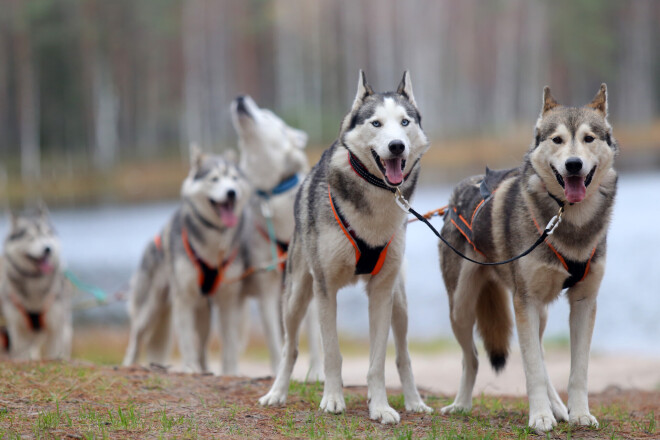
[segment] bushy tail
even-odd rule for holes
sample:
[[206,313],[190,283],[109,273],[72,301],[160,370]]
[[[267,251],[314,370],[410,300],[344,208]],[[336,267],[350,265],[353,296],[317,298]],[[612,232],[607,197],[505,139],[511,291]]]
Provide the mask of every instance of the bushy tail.
[[496,283],[488,281],[483,287],[478,298],[476,310],[477,320],[477,326],[483,340],[485,348],[489,356],[492,367],[497,372],[501,371],[505,365],[509,350],[509,343],[512,331],[512,320],[509,293]]

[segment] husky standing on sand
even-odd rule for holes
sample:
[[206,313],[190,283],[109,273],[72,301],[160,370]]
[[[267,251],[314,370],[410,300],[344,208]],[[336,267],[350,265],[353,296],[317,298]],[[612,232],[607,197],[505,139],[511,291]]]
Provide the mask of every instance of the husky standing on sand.
[[[607,91],[604,83],[591,103],[581,108],[561,107],[551,95],[548,86],[544,90],[542,111],[535,128],[535,138],[521,167],[503,171],[487,171],[486,175],[469,178],[458,185],[451,197],[442,232],[452,245],[472,258],[487,262],[509,259],[521,253],[539,237],[549,219],[563,210],[560,223],[552,235],[530,254],[510,264],[490,267],[477,265],[462,259],[441,243],[440,250],[442,272],[449,296],[451,325],[463,352],[463,373],[457,396],[452,404],[442,410],[444,414],[470,410],[473,388],[478,365],[477,353],[473,340],[473,328],[476,323],[495,371],[505,367],[512,324],[507,291],[512,291],[516,322],[526,377],[530,409],[529,426],[539,432],[550,431],[559,420],[581,425],[599,425],[589,411],[587,389],[587,372],[591,338],[596,314],[596,299],[605,268],[606,238],[616,191],[617,175],[612,167],[618,148],[607,119]],[[566,288],[570,310],[571,367],[568,388],[568,409],[563,403],[550,381],[543,360],[542,338],[547,318],[547,305],[557,297]]]
[[240,282],[222,284],[227,279],[238,278],[244,269],[240,246],[244,225],[242,213],[250,194],[249,182],[235,164],[218,156],[202,154],[196,146],[191,146],[191,170],[182,185],[182,204],[161,232],[146,248],[138,271],[131,281],[131,292],[128,306],[131,324],[128,346],[123,365],[130,365],[137,362],[140,349],[144,346],[148,362],[164,363],[169,355],[172,324],[176,334],[185,369],[191,372],[201,372],[207,369],[206,354],[211,318],[210,298],[214,295],[236,295],[241,288]]
[[[288,125],[270,110],[258,107],[250,96],[238,96],[231,104],[232,123],[237,133],[240,153],[240,167],[250,181],[255,191],[250,203],[253,233],[246,236],[248,253],[252,266],[265,266],[277,258],[285,258],[294,228],[294,217],[293,212],[295,196],[309,168],[304,149],[307,143],[307,134]],[[244,280],[245,294],[260,295],[260,312],[271,357],[271,365],[275,374],[281,355],[281,324],[280,309],[282,290],[282,271],[285,264],[273,264],[272,270],[257,272]],[[313,381],[322,379],[322,367],[320,349],[320,339],[315,301],[311,303],[307,320],[308,336],[310,351],[310,367],[306,379]],[[225,307],[226,313],[221,318],[221,322],[240,318],[234,307]],[[227,343],[237,344],[235,339]]]
[[73,331],[71,301],[72,289],[61,268],[60,255],[60,244],[53,228],[46,207],[39,205],[37,216],[19,216],[11,215],[11,228],[4,244],[4,257],[1,265],[0,284],[0,309],[7,325],[7,339],[11,357],[15,359],[66,359],[70,358]]
[[406,410],[426,413],[432,410],[423,403],[414,383],[407,346],[407,310],[401,265],[405,246],[406,214],[395,202],[395,192],[408,199],[413,195],[419,173],[419,160],[430,144],[420,125],[420,115],[414,99],[409,75],[406,71],[397,92],[375,93],[367,83],[364,73],[360,72],[357,94],[349,114],[343,119],[338,140],[327,150],[305,180],[297,196],[295,208],[295,229],[287,260],[285,287],[282,309],[285,334],[282,360],[276,378],[269,392],[258,401],[263,405],[283,404],[286,400],[290,378],[297,354],[299,324],[313,295],[318,302],[324,357],[325,386],[320,408],[325,412],[340,413],[346,410],[341,374],[341,359],[336,323],[337,293],[340,288],[361,280],[366,282],[369,304],[370,340],[370,364],[367,378],[370,417],[383,423],[398,423],[400,415],[388,405],[384,377],[385,356],[390,325],[392,325],[397,353],[397,365],[403,388]]

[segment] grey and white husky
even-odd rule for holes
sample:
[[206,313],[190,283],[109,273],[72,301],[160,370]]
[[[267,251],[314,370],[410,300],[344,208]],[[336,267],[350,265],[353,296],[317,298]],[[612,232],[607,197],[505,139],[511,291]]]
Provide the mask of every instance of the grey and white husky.
[[0,277],[0,307],[7,326],[10,356],[15,359],[42,359],[69,358],[71,353],[72,333],[71,285],[63,274],[60,258],[60,242],[56,235],[46,208],[40,204],[36,215],[26,216],[11,215],[11,225],[9,233],[4,242],[4,253]]
[[[506,260],[521,253],[538,239],[547,222],[562,209],[561,221],[553,234],[529,255],[507,265],[485,267],[463,260],[441,243],[440,250],[442,272],[449,296],[451,325],[463,352],[463,372],[457,396],[451,405],[443,408],[443,414],[470,410],[472,393],[478,365],[477,353],[473,340],[473,328],[476,323],[495,371],[505,367],[512,327],[508,295],[512,291],[517,330],[523,359],[530,408],[529,426],[539,432],[551,430],[558,421],[566,420],[579,425],[599,425],[589,411],[587,389],[587,373],[590,344],[596,312],[596,299],[605,268],[606,252],[606,236],[615,199],[617,176],[612,164],[619,150],[607,118],[607,91],[604,83],[591,103],[579,108],[561,106],[553,98],[548,87],[544,89],[542,111],[535,127],[535,137],[521,167],[502,171],[491,171],[465,180],[456,187],[451,197],[442,232],[452,245],[471,257],[483,261]],[[571,368],[568,389],[568,408],[563,403],[549,379],[543,360],[542,338],[547,318],[547,305],[558,297],[565,288],[570,307]]]
[[146,247],[139,269],[132,279],[128,306],[131,323],[129,339],[124,365],[137,363],[141,348],[145,347],[147,362],[165,363],[169,355],[171,328],[176,335],[185,370],[193,373],[207,370],[206,352],[211,320],[211,297],[225,295],[232,297],[239,296],[241,282],[224,282],[240,277],[244,270],[244,260],[241,245],[244,222],[242,214],[251,193],[249,184],[236,164],[219,156],[203,154],[196,146],[191,146],[191,170],[181,186],[182,204],[162,230]]
[[[247,246],[252,264],[259,267],[266,266],[276,257],[283,258],[287,251],[294,229],[294,206],[295,196],[309,168],[304,149],[307,143],[307,134],[288,125],[272,111],[259,107],[250,96],[238,96],[231,104],[232,123],[237,133],[240,153],[240,166],[256,191],[250,202],[253,221],[253,233],[248,236]],[[282,270],[285,264],[276,264],[271,270],[258,272],[245,280],[245,292],[262,296],[260,312],[271,357],[273,372],[277,371],[281,353],[281,324],[280,308],[282,292]],[[317,311],[313,300],[308,315],[307,322],[310,362],[307,379],[313,381],[322,379],[322,366]]]
[[299,324],[313,295],[318,302],[324,358],[325,386],[320,408],[325,412],[338,413],[345,411],[341,374],[341,360],[336,323],[337,305],[336,295],[340,288],[361,280],[366,283],[369,302],[370,342],[370,364],[367,378],[370,417],[383,423],[398,423],[400,415],[388,404],[384,379],[385,355],[390,324],[393,329],[397,354],[397,365],[402,382],[406,410],[431,412],[423,402],[414,383],[407,346],[407,315],[404,282],[401,269],[405,243],[406,213],[396,205],[394,193],[399,191],[408,199],[413,195],[419,173],[419,159],[428,148],[429,142],[420,125],[420,115],[416,105],[408,72],[404,76],[396,92],[375,93],[368,84],[364,73],[360,72],[357,93],[351,109],[342,122],[338,140],[327,150],[305,180],[297,196],[295,207],[295,227],[286,267],[285,291],[282,304],[284,331],[283,358],[276,378],[269,392],[258,401],[263,405],[283,404],[286,400],[290,378],[297,354]]

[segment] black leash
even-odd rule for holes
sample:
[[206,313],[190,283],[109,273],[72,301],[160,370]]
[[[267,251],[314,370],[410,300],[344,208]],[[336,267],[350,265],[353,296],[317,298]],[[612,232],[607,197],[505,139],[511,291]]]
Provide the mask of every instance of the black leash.
[[395,200],[402,209],[414,215],[420,221],[426,224],[437,237],[455,253],[462,258],[473,263],[485,266],[493,266],[507,264],[519,259],[529,254],[537,247],[544,242],[547,237],[552,234],[561,221],[561,217],[564,211],[563,205],[560,208],[557,215],[552,218],[537,241],[528,249],[519,255],[503,261],[493,262],[481,262],[470,258],[462,253],[450,244],[435,228],[425,217],[413,209],[403,197],[399,191],[396,196]]

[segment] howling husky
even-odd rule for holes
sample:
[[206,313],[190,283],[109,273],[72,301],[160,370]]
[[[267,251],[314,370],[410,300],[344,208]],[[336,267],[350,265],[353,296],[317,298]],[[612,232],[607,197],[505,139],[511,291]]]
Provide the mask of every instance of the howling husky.
[[[487,171],[485,175],[472,177],[459,184],[452,194],[442,233],[451,244],[472,258],[487,262],[508,259],[519,254],[537,240],[547,222],[558,213],[561,220],[555,232],[532,253],[510,264],[490,267],[477,265],[462,259],[441,243],[440,250],[442,272],[449,296],[451,325],[463,352],[463,374],[455,401],[442,412],[469,411],[478,362],[472,329],[476,323],[495,371],[503,368],[507,357],[512,324],[507,291],[512,291],[516,322],[526,376],[530,409],[529,426],[539,432],[551,431],[559,419],[581,425],[599,425],[588,408],[587,373],[590,344],[596,312],[596,299],[605,268],[606,252],[606,237],[616,193],[617,175],[612,166],[618,147],[607,119],[607,91],[604,83],[591,103],[579,108],[561,106],[553,98],[548,87],[544,88],[542,112],[536,124],[534,140],[521,167],[503,171]],[[543,360],[542,338],[547,318],[547,306],[565,289],[570,306],[571,369],[568,390],[568,408],[562,401],[550,381]]]
[[17,359],[68,358],[71,352],[72,332],[71,286],[62,271],[60,259],[60,244],[53,228],[46,207],[39,205],[37,216],[19,216],[11,215],[11,228],[4,244],[4,254],[0,276],[0,306],[7,325],[7,340],[11,357]]
[[124,360],[124,365],[134,364],[138,359],[140,349],[144,346],[148,362],[164,363],[169,355],[171,323],[176,334],[185,369],[191,372],[201,372],[207,370],[206,347],[210,329],[211,297],[218,295],[236,297],[242,283],[222,283],[228,279],[239,277],[244,270],[241,246],[244,223],[242,213],[251,192],[250,186],[243,174],[235,164],[218,156],[204,155],[194,144],[191,148],[191,170],[182,185],[182,204],[161,232],[149,243],[144,252],[140,267],[131,281],[131,292],[128,306],[131,323],[128,348]]
[[[294,230],[294,206],[295,196],[309,168],[304,149],[307,143],[307,134],[288,125],[269,109],[259,108],[249,95],[236,97],[231,106],[232,122],[237,133],[240,153],[240,166],[256,192],[249,203],[253,221],[250,226],[256,233],[248,234],[246,243],[251,264],[257,266],[263,266],[277,257],[284,258]],[[271,357],[271,364],[275,373],[281,357],[281,324],[280,309],[282,286],[282,270],[285,264],[278,264],[270,268],[278,270],[260,271],[244,280],[246,294],[259,295],[261,316]],[[322,379],[319,327],[314,300],[309,309],[307,323],[310,352],[310,366],[306,379],[313,381]],[[238,314],[227,309],[227,315],[220,320],[233,320]]]
[[406,71],[397,92],[375,93],[368,84],[364,73],[360,72],[357,93],[351,110],[342,121],[338,140],[327,150],[305,180],[297,196],[295,207],[295,227],[287,261],[285,287],[282,309],[285,334],[282,361],[271,390],[258,401],[263,405],[283,404],[286,400],[290,377],[297,353],[299,324],[313,295],[318,302],[324,357],[325,386],[320,408],[326,412],[339,413],[345,411],[341,374],[341,357],[336,326],[337,292],[342,287],[363,280],[368,291],[370,332],[370,364],[367,378],[370,417],[383,423],[397,423],[401,416],[388,405],[384,379],[385,354],[390,324],[393,329],[397,354],[397,365],[402,383],[407,411],[430,412],[430,408],[424,404],[414,384],[407,346],[407,315],[404,284],[401,269],[405,243],[406,213],[397,206],[394,193],[409,200],[413,193],[419,173],[419,159],[428,148],[429,142],[420,125],[420,115],[414,99],[409,75]]

